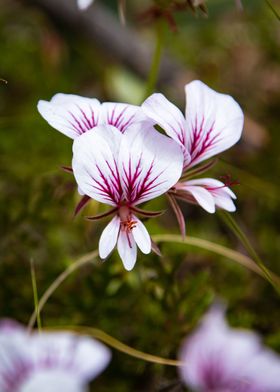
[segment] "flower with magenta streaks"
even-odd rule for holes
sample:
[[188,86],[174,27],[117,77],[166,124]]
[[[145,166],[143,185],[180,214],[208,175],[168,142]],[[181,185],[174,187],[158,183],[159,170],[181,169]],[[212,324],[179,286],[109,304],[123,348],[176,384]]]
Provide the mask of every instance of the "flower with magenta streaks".
[[185,363],[180,369],[181,377],[186,384],[195,391],[204,392],[280,392],[280,357],[262,346],[258,336],[252,332],[230,328],[227,324],[224,318],[224,310],[220,307],[215,306],[207,314],[198,330],[184,342],[179,355],[180,360]]
[[143,113],[141,109],[137,106],[121,103],[113,103],[109,102],[101,103],[95,98],[88,98],[75,95],[58,93],[49,101],[40,100],[38,104],[38,110],[41,115],[51,126],[67,136],[73,139],[100,125],[112,125],[117,128],[120,132],[124,133],[132,125],[139,122],[152,122]]
[[0,392],[59,392],[63,391],[72,392],[83,392],[87,391],[87,384],[100,373],[102,372],[109,362],[111,355],[109,350],[102,344],[90,338],[78,336],[67,332],[46,333],[46,332],[28,334],[25,329],[16,323],[9,321],[2,321],[0,324]]
[[[109,102],[101,103],[95,98],[87,98],[76,95],[59,93],[54,95],[50,102],[46,101],[40,100],[38,104],[38,111],[42,116],[51,126],[70,138],[75,139],[81,135],[101,125],[111,125],[118,129],[121,133],[128,132],[130,128],[137,124],[145,125],[146,124],[151,124],[151,120],[145,116],[141,108],[137,106],[123,103],[113,103]],[[75,210],[75,215],[90,201],[90,197],[84,194],[80,188],[78,188],[79,193],[83,196]],[[64,170],[72,173],[72,168],[67,166],[63,166]]]
[[189,202],[198,204],[210,213],[214,213],[217,206],[231,212],[236,208],[232,200],[236,198],[228,186],[233,184],[228,178],[225,183],[211,178],[204,178],[189,180],[190,177],[195,177],[211,167],[212,161],[196,168],[193,167],[231,147],[240,139],[243,127],[244,118],[241,108],[232,97],[214,91],[200,81],[193,81],[185,86],[186,98],[187,103],[185,117],[177,107],[170,102],[161,94],[153,94],[143,103],[142,107],[145,114],[153,120],[173,139],[180,145],[184,154],[184,167],[181,179],[170,193],[173,203],[175,197]]
[[135,264],[137,255],[137,245],[145,255],[151,252],[151,238],[142,222],[138,219],[137,215],[150,216],[155,216],[157,213],[141,210],[137,206],[167,192],[179,179],[182,171],[183,163],[183,155],[178,144],[156,131],[149,125],[143,125],[133,125],[128,132],[122,133],[115,127],[111,125],[99,126],[75,139],[73,146],[73,160],[72,164],[73,172],[79,187],[85,195],[102,203],[110,205],[112,209],[97,218],[115,214],[113,218],[104,230],[99,241],[99,255],[104,260],[111,252],[116,245],[120,256],[126,269],[131,270]]

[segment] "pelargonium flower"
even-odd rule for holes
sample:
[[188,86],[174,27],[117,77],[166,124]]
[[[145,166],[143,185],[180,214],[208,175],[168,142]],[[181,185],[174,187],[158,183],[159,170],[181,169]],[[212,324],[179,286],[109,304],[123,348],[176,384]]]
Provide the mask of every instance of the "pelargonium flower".
[[167,192],[179,179],[182,171],[183,163],[183,155],[178,144],[155,130],[151,126],[135,125],[128,132],[122,133],[115,127],[111,125],[103,125],[95,128],[75,139],[73,146],[73,160],[72,164],[73,172],[79,187],[85,195],[100,202],[113,206],[111,210],[97,218],[114,214],[113,218],[104,230],[99,241],[99,253],[101,258],[105,259],[117,244],[118,252],[126,269],[131,270],[135,264],[137,255],[137,245],[145,255],[151,252],[151,238],[144,225],[138,218],[137,214],[149,217],[157,215],[157,213],[141,210],[137,206]]
[[[101,125],[112,125],[118,129],[122,133],[129,131],[129,128],[137,124],[151,124],[151,120],[145,116],[141,108],[137,106],[123,103],[113,103],[109,102],[101,103],[95,98],[88,98],[75,95],[58,93],[49,101],[40,100],[38,104],[38,111],[47,122],[54,128],[70,138],[74,139],[88,131],[96,128]],[[90,201],[90,197],[83,194],[82,190],[78,188],[79,193],[83,196],[75,210],[75,215]],[[63,166],[64,170],[72,173],[72,168],[67,166]]]
[[212,308],[203,320],[201,325],[196,332],[192,335],[184,342],[179,355],[180,361],[186,363],[180,369],[181,376],[186,385],[196,391],[203,392],[276,392],[280,391],[280,357],[270,350],[263,347],[258,336],[253,332],[231,328],[227,324],[224,317],[224,309],[216,306]]
[[109,350],[102,344],[90,338],[79,336],[66,332],[49,333],[45,332],[28,334],[23,327],[14,322],[8,321],[2,321],[0,324],[0,392],[60,392],[64,391],[71,392],[85,392],[87,389],[87,384],[100,373],[102,372],[109,362],[111,355]]
[[193,167],[233,146],[240,138],[243,127],[244,117],[241,108],[231,96],[218,93],[199,81],[193,81],[185,86],[186,98],[187,103],[185,117],[177,107],[165,98],[162,94],[156,93],[152,95],[143,103],[142,107],[145,114],[155,121],[172,138],[181,146],[184,154],[184,167],[181,180],[169,194],[175,204],[174,196],[189,202],[198,204],[210,213],[214,213],[217,206],[231,212],[235,210],[235,206],[232,200],[236,198],[233,192],[229,189],[230,181],[223,182],[209,178],[204,178],[189,180],[190,177],[199,175],[211,166],[211,162],[193,169]]
[[79,9],[84,10],[88,8],[93,2],[95,0],[77,0],[78,5]]
[[96,126],[109,124],[117,128],[120,132],[124,133],[132,125],[139,122],[150,122],[138,106],[122,103],[114,103],[110,102],[100,103],[96,98],[89,98],[71,94],[66,94],[58,93],[49,101],[40,100],[38,103],[38,110],[41,115],[51,126],[65,135],[73,139],[96,127]]

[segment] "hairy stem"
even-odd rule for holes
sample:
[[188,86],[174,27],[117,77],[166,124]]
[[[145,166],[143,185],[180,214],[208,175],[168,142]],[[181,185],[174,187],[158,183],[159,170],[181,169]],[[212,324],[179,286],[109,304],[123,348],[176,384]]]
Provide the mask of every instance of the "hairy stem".
[[146,98],[154,92],[157,83],[160,66],[162,52],[163,46],[164,26],[162,22],[163,21],[159,21],[157,25],[157,30],[156,43],[154,52],[151,65],[150,72],[148,77],[146,89],[144,98]]

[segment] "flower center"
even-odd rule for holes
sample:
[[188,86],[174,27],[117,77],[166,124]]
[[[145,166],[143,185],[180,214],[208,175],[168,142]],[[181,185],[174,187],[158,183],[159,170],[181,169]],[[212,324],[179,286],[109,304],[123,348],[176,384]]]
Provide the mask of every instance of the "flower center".
[[125,232],[130,248],[132,248],[132,245],[130,236],[132,231],[136,226],[137,225],[137,221],[132,219],[132,215],[130,210],[129,207],[125,206],[121,206],[119,210],[119,214],[121,222],[120,223],[121,230]]

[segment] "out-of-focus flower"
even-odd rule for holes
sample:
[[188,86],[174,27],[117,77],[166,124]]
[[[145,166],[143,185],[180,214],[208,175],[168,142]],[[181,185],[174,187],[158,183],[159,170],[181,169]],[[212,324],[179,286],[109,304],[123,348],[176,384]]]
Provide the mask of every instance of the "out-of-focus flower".
[[112,125],[118,129],[123,133],[133,124],[140,122],[148,121],[148,119],[143,113],[141,109],[137,106],[121,103],[113,103],[109,102],[101,103],[95,98],[88,98],[70,94],[64,94],[58,93],[49,101],[40,100],[38,104],[38,111],[42,116],[51,126],[67,136],[73,139],[94,128],[99,125],[103,125],[107,124]]
[[93,2],[95,0],[77,0],[77,2],[79,9],[84,10],[88,8]]
[[189,180],[192,176],[198,176],[212,165],[207,163],[194,169],[193,167],[231,147],[240,139],[243,127],[244,117],[241,108],[231,96],[215,92],[203,83],[199,81],[193,81],[185,86],[187,104],[185,118],[178,108],[165,98],[162,94],[156,93],[147,98],[142,107],[146,115],[152,119],[163,128],[165,132],[181,146],[184,154],[184,168],[180,182],[171,190],[170,195],[189,202],[197,203],[207,211],[211,213],[215,212],[216,207],[222,208],[228,211],[235,211],[233,200],[235,196],[228,186],[232,185],[228,178],[225,183],[209,178]]
[[280,392],[280,357],[275,354],[270,350],[263,347],[258,336],[252,332],[230,328],[227,324],[224,317],[224,310],[220,307],[215,306],[207,314],[198,330],[184,342],[179,355],[180,361],[186,362],[180,369],[180,374],[186,385],[196,391],[203,392]]
[[111,355],[109,350],[102,344],[90,338],[78,336],[67,332],[46,333],[46,332],[28,334],[25,329],[16,323],[11,321],[2,321],[0,324],[0,392],[7,392],[83,392],[87,391],[87,384],[100,373],[102,372],[109,362]]
[[99,241],[99,255],[104,260],[111,252],[116,245],[120,256],[126,269],[131,270],[135,264],[137,255],[137,245],[145,255],[151,252],[151,241],[150,236],[145,227],[136,215],[141,215],[149,217],[158,215],[158,213],[145,211],[136,207],[140,204],[166,193],[179,180],[183,167],[183,155],[177,143],[153,129],[152,125],[134,124],[128,132],[122,133],[113,125],[100,125],[82,135],[74,140],[73,149],[73,160],[72,164],[73,172],[79,187],[84,194],[97,201],[113,206],[111,210],[101,216],[90,218],[95,219],[114,214],[114,217],[104,230]]

